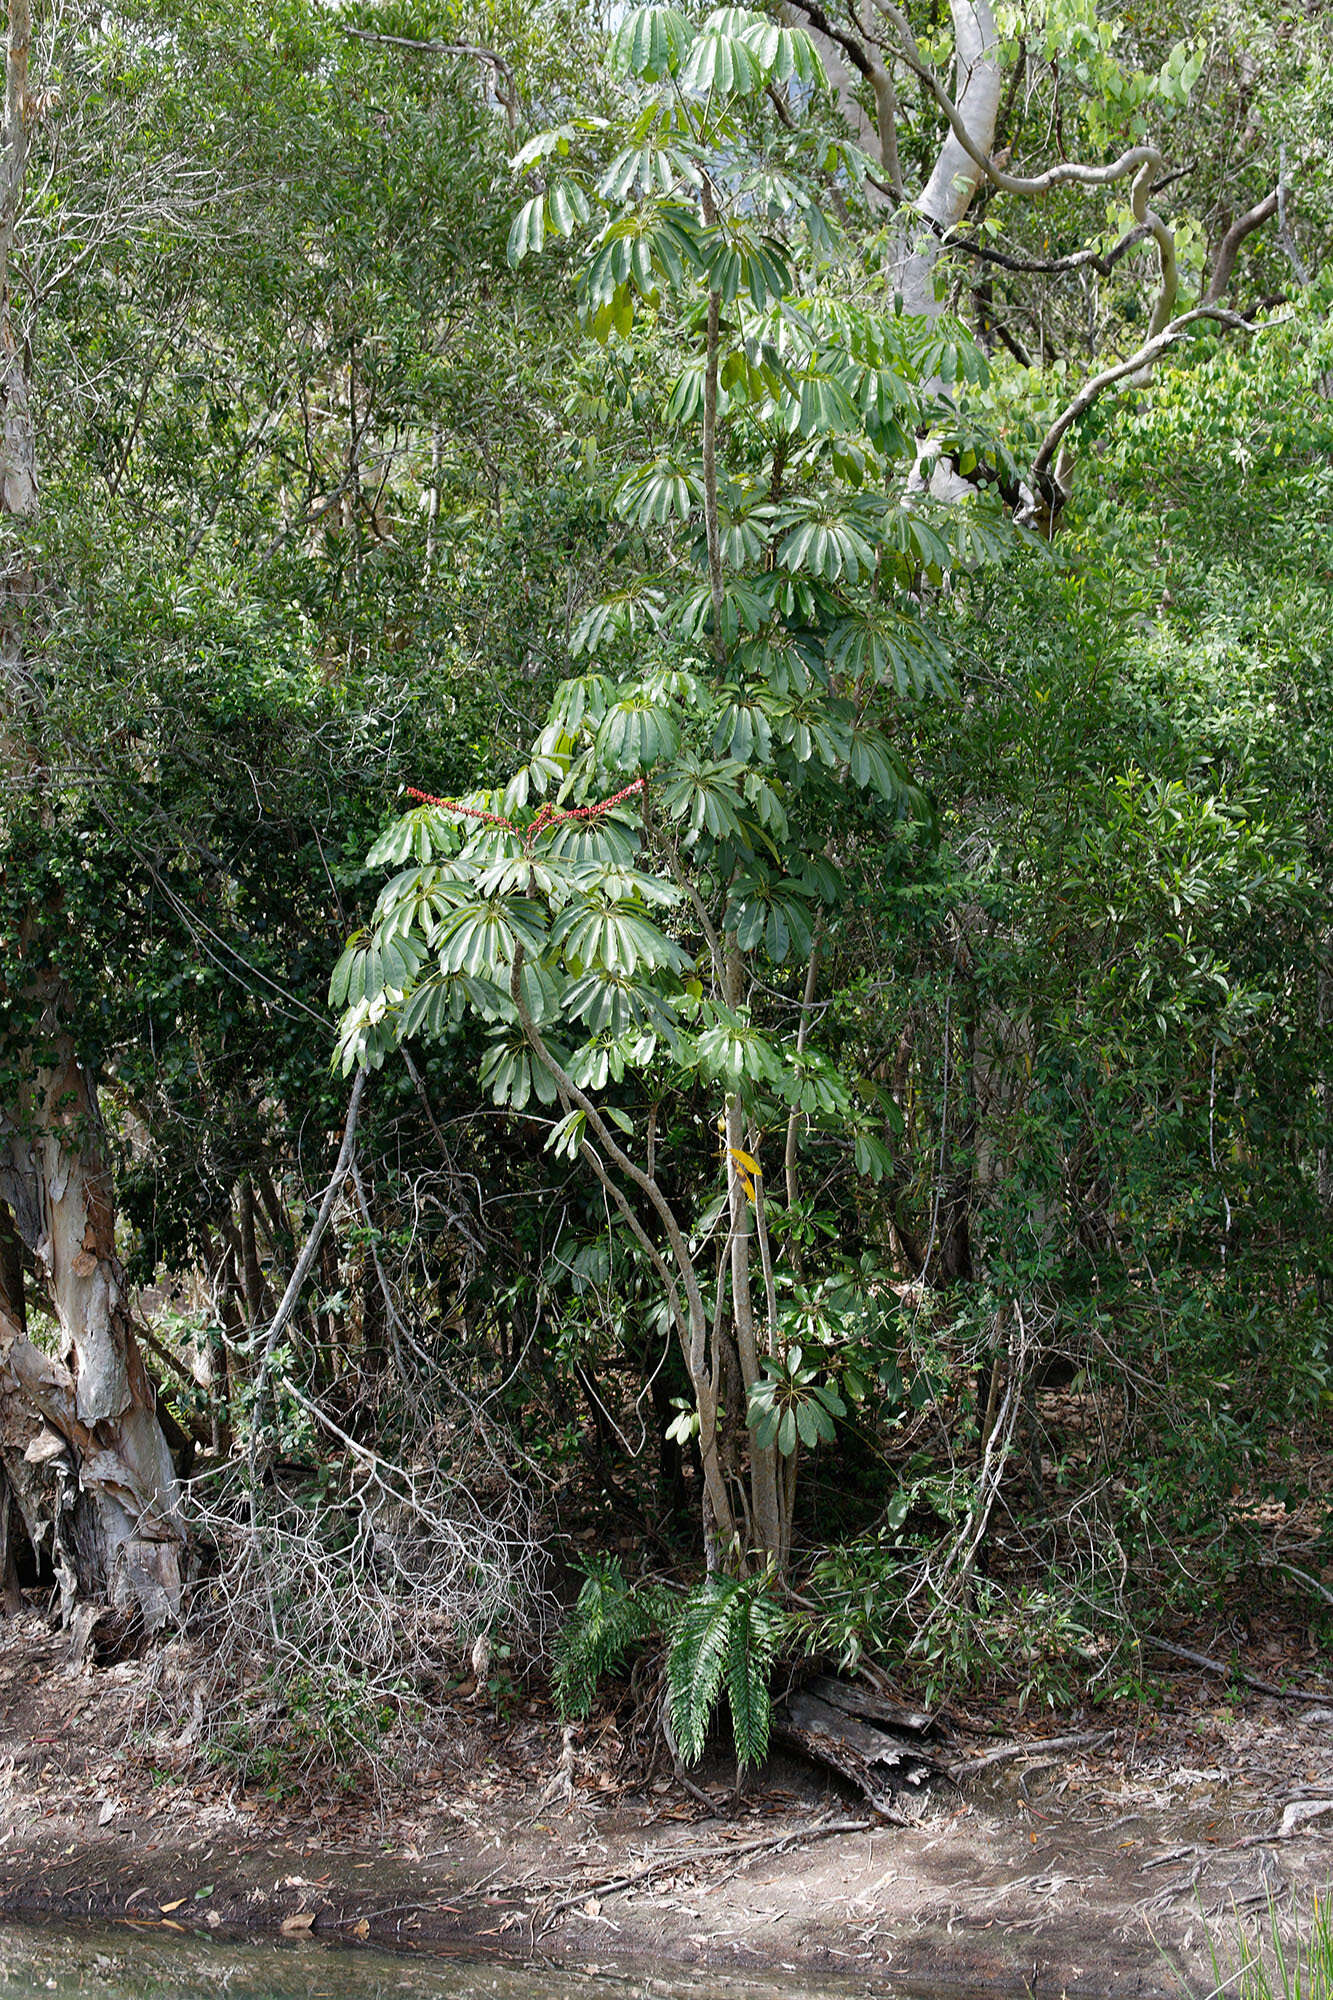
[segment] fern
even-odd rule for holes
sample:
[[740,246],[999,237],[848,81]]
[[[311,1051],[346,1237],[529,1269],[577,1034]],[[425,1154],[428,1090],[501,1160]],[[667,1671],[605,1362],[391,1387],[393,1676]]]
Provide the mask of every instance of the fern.
[[619,1562],[612,1558],[591,1558],[585,1565],[585,1579],[573,1608],[556,1638],[552,1689],[558,1713],[567,1722],[587,1717],[600,1680],[620,1667],[629,1651],[662,1624],[661,1592],[650,1589],[635,1589],[626,1583]]
[[689,1765],[701,1755],[712,1711],[725,1684],[739,1765],[760,1761],[767,1753],[771,1712],[768,1674],[786,1621],[771,1595],[767,1575],[741,1580],[714,1573],[692,1592],[678,1613],[668,1665],[668,1681],[671,1723],[679,1755]]

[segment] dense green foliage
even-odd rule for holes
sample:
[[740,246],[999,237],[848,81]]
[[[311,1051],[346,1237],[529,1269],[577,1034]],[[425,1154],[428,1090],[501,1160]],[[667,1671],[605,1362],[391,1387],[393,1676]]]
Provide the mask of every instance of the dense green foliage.
[[[214,1572],[256,1478],[320,1532],[330,1566],[417,1505],[425,1475],[532,1502],[557,1565],[576,1527],[592,1553],[552,1659],[563,1713],[585,1717],[600,1683],[661,1648],[671,1740],[691,1763],[723,1696],[742,1764],[766,1753],[769,1671],[782,1648],[844,1666],[888,1657],[932,1691],[971,1675],[1050,1701],[1119,1684],[1134,1627],[1179,1612],[1235,1620],[1239,1586],[1304,1594],[1323,1618],[1333,1163],[1333,601],[1327,139],[1312,22],[1283,8],[999,9],[1008,146],[1030,171],[1053,120],[1068,154],[1105,160],[1148,135],[1192,161],[1173,216],[1188,308],[1231,221],[1286,173],[1281,219],[1244,243],[1245,328],[1204,323],[1076,421],[1077,479],[1051,536],[1012,497],[1077,383],[1140,341],[1156,281],[1151,241],[1101,271],[1031,268],[1121,238],[1127,187],[979,196],[966,234],[1009,260],[941,259],[938,318],[903,313],[891,224],[814,38],[767,11],[635,9],[610,37],[583,11],[254,1],[226,12],[136,0],[50,22],[19,250],[42,491],[40,517],[3,520],[6,563],[24,582],[0,808],[0,1073],[9,1102],[58,1032],[73,1032],[112,1143],[119,1246]],[[538,1634],[536,1568],[475,1581],[411,1656],[461,1675],[472,1648]],[[353,1165],[279,1343],[265,1343],[336,1157],[353,1070],[369,1068]],[[897,143],[923,178],[941,139],[935,102],[909,77]],[[56,1342],[40,1268],[27,1260],[31,1324]],[[384,1588],[399,1613],[430,1572],[424,1555]],[[387,1662],[364,1714],[410,1698]],[[382,1518],[364,1503],[366,1464],[387,1468]],[[926,55],[945,63],[946,28],[919,12]],[[946,457],[976,490],[931,484]]]

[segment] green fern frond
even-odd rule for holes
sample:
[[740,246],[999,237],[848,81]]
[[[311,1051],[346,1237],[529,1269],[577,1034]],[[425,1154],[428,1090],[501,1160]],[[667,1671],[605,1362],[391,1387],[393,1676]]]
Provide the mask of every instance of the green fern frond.
[[685,1764],[694,1764],[701,1755],[708,1725],[721,1685],[729,1642],[731,1610],[741,1586],[735,1578],[712,1573],[689,1595],[681,1611],[668,1662],[668,1682],[671,1722],[678,1752]]
[[730,1621],[725,1676],[738,1765],[761,1762],[768,1752],[771,1711],[769,1675],[786,1620],[766,1590],[767,1579],[760,1578],[744,1589]]
[[712,1712],[725,1684],[738,1760],[742,1766],[762,1759],[767,1752],[771,1711],[769,1672],[784,1626],[783,1614],[771,1596],[767,1575],[743,1580],[714,1573],[691,1593],[679,1612],[668,1664],[668,1683],[672,1729],[682,1761],[693,1764],[701,1754]]
[[566,1721],[582,1720],[589,1714],[599,1681],[619,1668],[632,1648],[661,1625],[658,1589],[635,1589],[626,1583],[619,1562],[613,1558],[591,1559],[585,1565],[585,1579],[576,1602],[556,1638],[552,1690],[558,1714]]

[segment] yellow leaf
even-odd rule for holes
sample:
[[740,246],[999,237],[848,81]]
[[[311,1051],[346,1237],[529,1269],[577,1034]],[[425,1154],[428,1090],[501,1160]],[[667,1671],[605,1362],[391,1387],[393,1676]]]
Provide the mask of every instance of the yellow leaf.
[[728,1147],[731,1156],[740,1166],[756,1177],[762,1177],[762,1171],[758,1162],[752,1155],[736,1147]]
[[738,1170],[738,1176],[748,1198],[753,1205],[756,1200],[754,1183],[745,1172]]
[[182,1897],[175,1900],[164,1903],[159,1906],[163,1914],[169,1913],[181,1907],[186,1899]]

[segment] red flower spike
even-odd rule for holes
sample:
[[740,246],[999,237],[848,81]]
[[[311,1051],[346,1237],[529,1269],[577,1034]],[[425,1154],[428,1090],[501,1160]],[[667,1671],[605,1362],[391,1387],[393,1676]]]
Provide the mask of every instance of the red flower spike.
[[415,788],[407,788],[407,796],[421,803],[429,804],[450,812],[474,818],[512,833],[522,839],[525,854],[529,854],[538,835],[563,822],[587,820],[598,817],[635,793],[647,794],[647,779],[640,776],[620,791],[601,801],[582,808],[558,809],[547,802],[541,806],[525,833],[506,818],[479,808],[473,808],[452,800],[428,794]]

